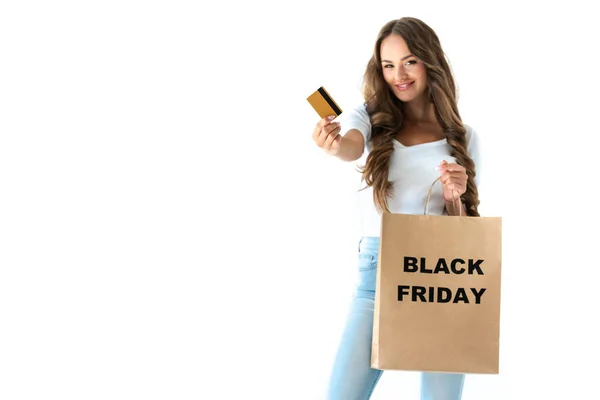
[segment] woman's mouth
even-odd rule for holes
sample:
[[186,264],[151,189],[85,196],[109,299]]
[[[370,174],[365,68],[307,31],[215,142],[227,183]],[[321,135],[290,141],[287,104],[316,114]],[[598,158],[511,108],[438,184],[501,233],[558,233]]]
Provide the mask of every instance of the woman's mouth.
[[414,82],[406,82],[408,83],[404,83],[395,85],[395,86],[399,91],[403,91],[407,90],[411,87]]

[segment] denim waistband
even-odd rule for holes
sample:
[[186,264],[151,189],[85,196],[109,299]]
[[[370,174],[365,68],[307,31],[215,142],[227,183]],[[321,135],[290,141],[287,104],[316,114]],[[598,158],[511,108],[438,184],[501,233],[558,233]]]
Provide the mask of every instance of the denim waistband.
[[379,250],[379,245],[380,239],[381,238],[377,237],[364,236],[360,238],[358,248],[359,252],[364,252],[366,251],[371,252],[375,251],[375,252]]

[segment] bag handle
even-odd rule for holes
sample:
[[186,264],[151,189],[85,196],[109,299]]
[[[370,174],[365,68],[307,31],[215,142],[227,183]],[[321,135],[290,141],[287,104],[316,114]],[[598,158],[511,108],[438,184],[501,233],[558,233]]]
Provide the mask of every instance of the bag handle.
[[[428,215],[429,209],[429,204],[432,191],[433,187],[435,184],[435,183],[441,179],[441,177],[437,177],[431,185],[428,191],[426,202],[425,206],[424,215]],[[462,216],[462,204],[460,208],[459,206],[459,216]],[[453,201],[456,202],[457,199],[454,199],[453,197]]]

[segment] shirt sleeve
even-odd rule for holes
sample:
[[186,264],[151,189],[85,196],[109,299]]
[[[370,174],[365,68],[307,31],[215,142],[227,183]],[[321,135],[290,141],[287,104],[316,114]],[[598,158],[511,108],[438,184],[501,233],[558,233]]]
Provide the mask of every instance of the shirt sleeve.
[[362,104],[346,111],[342,113],[339,117],[341,131],[340,133],[342,136],[350,130],[355,129],[359,131],[363,135],[365,142],[365,147],[369,146],[369,141],[371,133],[371,125],[370,118],[367,112],[365,104]]
[[467,126],[466,138],[467,144],[467,151],[469,155],[473,161],[475,165],[475,170],[476,174],[475,179],[475,183],[479,186],[483,168],[482,167],[481,147],[479,135],[477,133],[471,126]]

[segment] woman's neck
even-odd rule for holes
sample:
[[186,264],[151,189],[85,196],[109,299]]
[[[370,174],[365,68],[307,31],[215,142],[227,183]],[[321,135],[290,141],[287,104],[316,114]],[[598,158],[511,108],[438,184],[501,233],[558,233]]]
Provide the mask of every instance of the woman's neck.
[[403,103],[403,112],[405,120],[409,121],[409,122],[418,124],[421,123],[438,123],[437,118],[435,114],[435,108],[433,103],[428,101],[424,97],[416,99],[408,103]]

